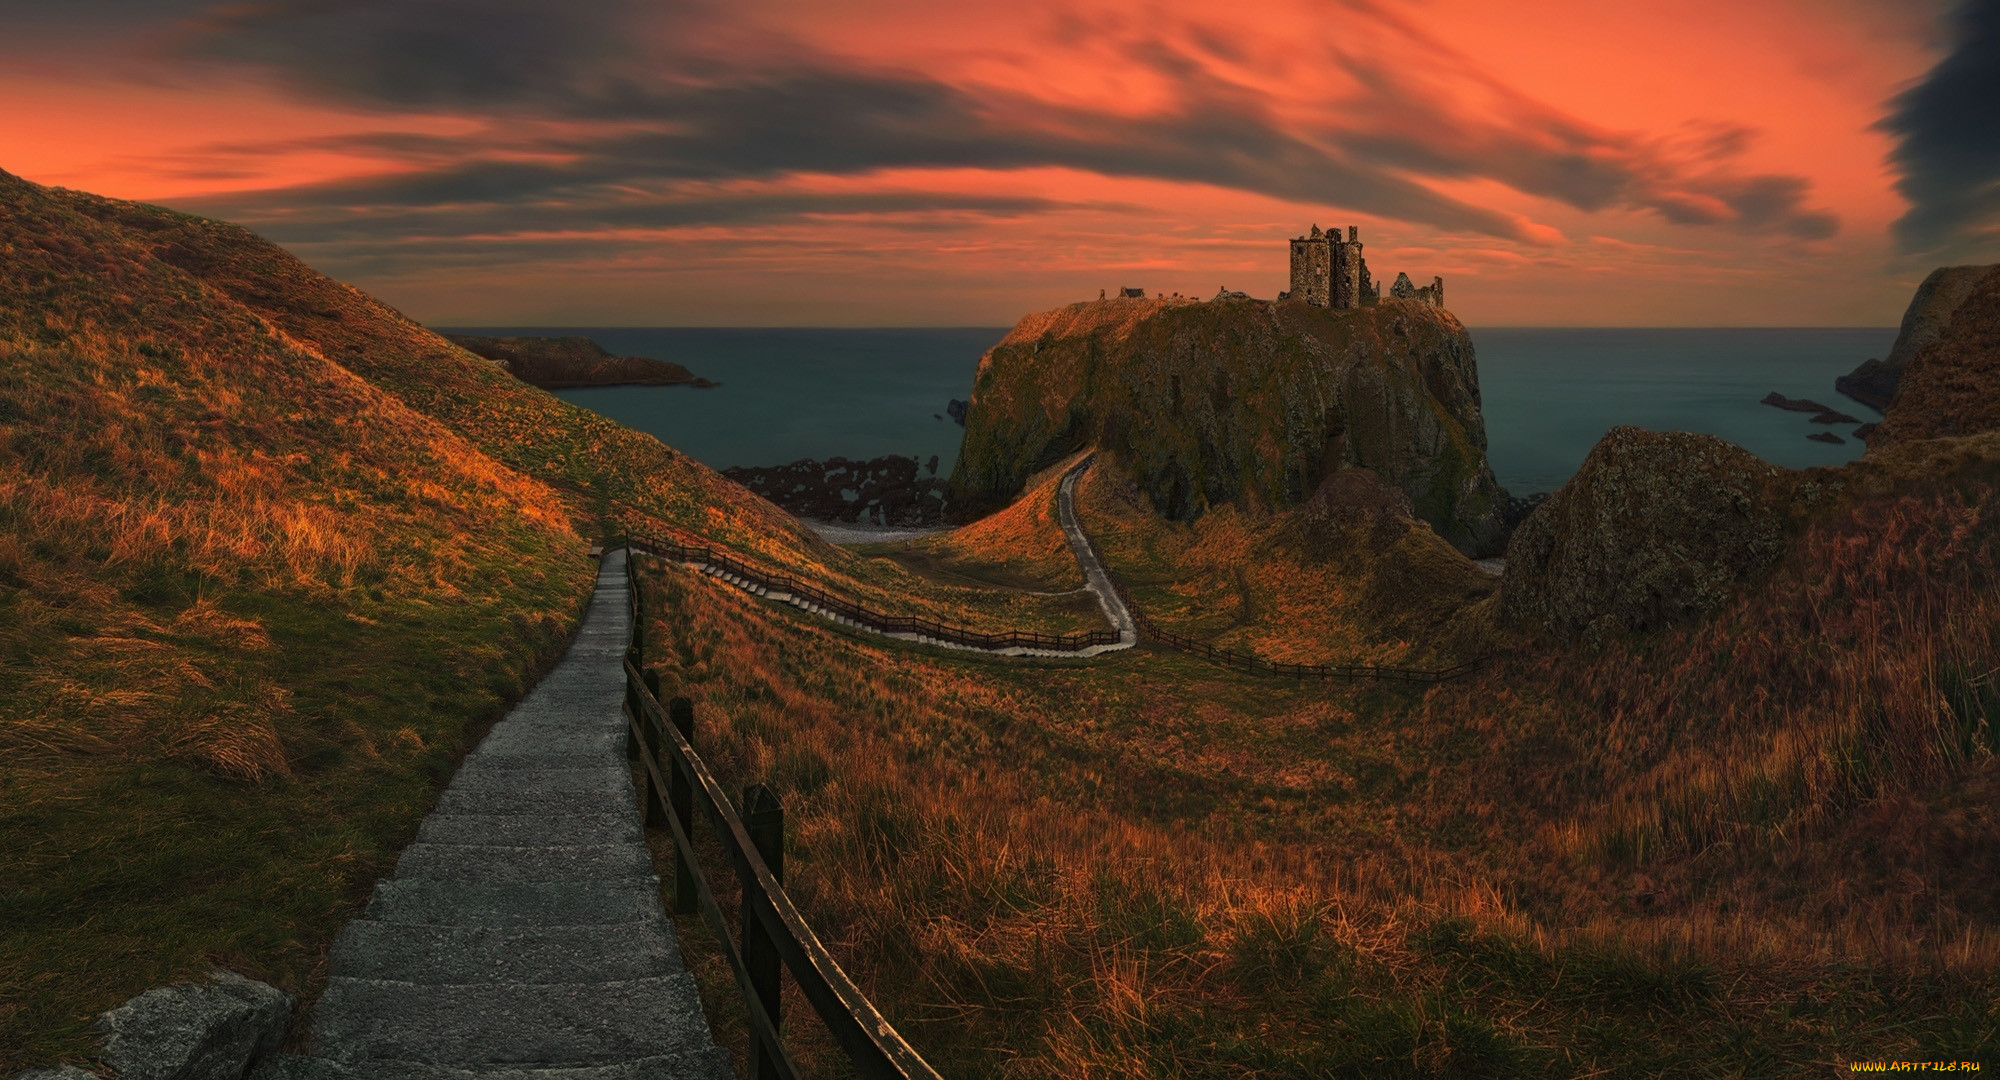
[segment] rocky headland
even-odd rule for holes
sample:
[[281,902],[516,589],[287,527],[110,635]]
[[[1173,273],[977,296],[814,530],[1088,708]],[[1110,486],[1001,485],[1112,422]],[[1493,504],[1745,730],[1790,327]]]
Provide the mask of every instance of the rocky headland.
[[679,363],[649,358],[613,355],[587,337],[569,336],[565,337],[442,335],[456,345],[489,360],[525,382],[544,389],[623,385],[716,387],[718,383],[696,376]]
[[1988,266],[1952,267],[1934,272],[1917,292],[1889,360],[1902,364],[1883,418],[1868,439],[1870,450],[1915,440],[1970,435],[2000,429],[2000,264]]
[[[1528,514],[1511,539],[1500,603],[1502,617],[1566,639],[1600,640],[1607,632],[1648,632],[1709,614],[1774,563],[1791,535],[1827,501],[1920,488],[1950,476],[1991,475],[2000,454],[2000,316],[2000,267],[1947,267],[1931,274],[1914,297],[1892,356],[1897,365],[1883,420],[1853,432],[1869,445],[1866,456],[1838,468],[1797,471],[1774,467],[1737,446],[1709,436],[1615,428],[1598,443],[1572,481]],[[1852,422],[1819,403],[1773,393],[1763,400],[1774,407],[1811,412],[1822,422]],[[1842,437],[1824,430],[1807,438],[1838,444]]]
[[890,455],[859,462],[836,456],[825,460],[801,459],[786,465],[766,467],[733,467],[722,470],[723,475],[797,517],[824,522],[864,523],[882,526],[928,526],[940,523],[949,504],[947,483],[936,475],[939,459],[933,455],[924,467],[929,474],[920,476],[920,466],[915,458]]
[[1969,265],[1937,268],[1919,286],[1902,320],[1899,335],[1886,359],[1868,359],[1849,374],[1835,379],[1836,391],[1877,410],[1886,412],[1911,358],[1943,337],[1956,311],[1969,298],[1981,281],[1992,277],[2000,265]]
[[1163,515],[1185,521],[1224,504],[1280,509],[1310,500],[1326,476],[1344,468],[1366,468],[1409,497],[1414,514],[1465,555],[1496,555],[1505,544],[1506,495],[1489,470],[1472,340],[1453,314],[1431,303],[1391,299],[1345,311],[1292,302],[1119,299],[1079,303],[1025,317],[980,360],[966,417],[966,434],[951,485],[966,514],[999,507],[1015,496],[1028,476],[1089,444],[1107,450]]

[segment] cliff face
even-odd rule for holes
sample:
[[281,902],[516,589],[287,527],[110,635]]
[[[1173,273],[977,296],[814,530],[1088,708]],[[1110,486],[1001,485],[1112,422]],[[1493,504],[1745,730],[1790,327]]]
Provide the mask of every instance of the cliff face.
[[[1906,352],[1899,381],[1881,422],[1869,438],[1870,450],[1918,439],[1968,435],[2000,429],[2000,266],[1942,268],[1927,279],[1910,308],[1913,317],[1923,305],[1929,314],[1913,328],[1912,317],[1907,315],[1891,361]],[[1933,290],[1927,305],[1925,289]]]
[[1116,451],[1159,512],[1187,521],[1212,506],[1240,502],[1277,508],[1302,503],[1337,469],[1363,466],[1408,495],[1418,516],[1463,553],[1497,554],[1503,533],[1499,511],[1506,497],[1489,470],[1472,341],[1453,314],[1428,304],[1392,300],[1344,311],[1265,301],[1118,300],[1080,303],[1026,317],[980,361],[953,483],[957,498],[974,507],[999,506],[1019,492],[1026,477],[1085,444]]
[[1888,356],[1880,360],[1871,359],[1835,381],[1836,390],[1860,402],[1886,412],[1908,363],[1916,354],[1941,339],[1954,314],[1981,281],[2000,268],[1989,264],[1937,268],[1920,284],[1902,320],[1899,334]]

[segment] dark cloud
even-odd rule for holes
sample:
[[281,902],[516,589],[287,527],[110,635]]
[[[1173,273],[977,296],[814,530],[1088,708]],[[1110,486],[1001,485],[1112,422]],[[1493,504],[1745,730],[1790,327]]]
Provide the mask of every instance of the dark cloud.
[[1901,175],[1896,185],[1911,207],[1893,226],[1899,245],[1906,254],[1954,258],[2000,253],[2000,0],[1963,0],[1950,20],[1955,31],[1951,52],[1917,85],[1895,98],[1880,127],[1899,139],[1889,158]]
[[[1077,205],[1030,197],[886,193],[846,194],[753,193],[703,198],[598,191],[595,198],[468,202],[441,205],[403,196],[412,189],[401,182],[388,180],[329,184],[227,199],[203,200],[189,208],[207,215],[250,223],[271,239],[288,244],[310,245],[407,240],[421,243],[425,252],[443,252],[459,241],[463,250],[486,250],[493,236],[659,229],[698,224],[761,224],[852,216],[901,217],[906,227],[923,228],[926,217],[1005,219]],[[656,243],[650,237],[632,243]]]
[[[1671,220],[1808,238],[1830,235],[1838,223],[1806,208],[1807,184],[1797,177],[1732,175],[1725,167],[1749,133],[1723,130],[1694,150],[1671,151],[1627,135],[1597,131],[1518,98],[1496,116],[1454,113],[1452,97],[1412,85],[1394,64],[1347,56],[1339,60],[1372,98],[1340,126],[1311,131],[1274,114],[1262,96],[1214,74],[1211,60],[1245,61],[1251,46],[1200,28],[1118,20],[1096,28],[1092,41],[1163,79],[1177,104],[1138,118],[969,91],[917,73],[863,68],[770,33],[741,26],[727,8],[691,0],[264,0],[184,11],[160,47],[175,56],[270,70],[308,96],[390,112],[436,111],[487,119],[490,130],[460,139],[391,134],[349,140],[408,166],[404,175],[195,208],[236,215],[294,243],[357,242],[360,236],[452,235],[455,230],[524,230],[733,222],[812,212],[761,197],[687,197],[686,186],[904,168],[1073,168],[1113,176],[1201,183],[1525,242],[1538,239],[1520,219],[1452,198],[1427,181],[1489,179],[1584,210],[1647,207]],[[1440,70],[1470,62],[1436,55]]]

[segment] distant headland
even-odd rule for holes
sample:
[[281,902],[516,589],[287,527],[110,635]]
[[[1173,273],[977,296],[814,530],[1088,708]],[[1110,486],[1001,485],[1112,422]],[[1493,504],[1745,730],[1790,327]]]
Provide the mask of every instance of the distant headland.
[[588,338],[577,336],[553,337],[518,336],[502,337],[444,334],[445,338],[470,352],[494,362],[523,381],[543,389],[631,385],[715,387],[721,384],[695,375],[678,363],[647,358],[613,355]]

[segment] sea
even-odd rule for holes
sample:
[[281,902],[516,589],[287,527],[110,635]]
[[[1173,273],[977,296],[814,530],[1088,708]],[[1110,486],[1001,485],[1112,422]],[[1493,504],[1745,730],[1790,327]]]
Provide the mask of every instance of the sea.
[[[1555,490],[1568,480],[1603,433],[1617,425],[1715,434],[1779,466],[1837,466],[1863,453],[1851,424],[1812,424],[1809,414],[1760,404],[1768,392],[1817,401],[1866,423],[1880,413],[1835,393],[1832,381],[1866,359],[1888,354],[1896,328],[1472,328],[1491,463],[1499,482],[1516,496]],[[443,332],[503,335],[581,335],[614,353],[676,361],[721,387],[604,387],[557,391],[559,397],[655,437],[713,467],[777,465],[803,458],[937,457],[939,476],[952,471],[963,429],[946,414],[949,400],[968,398],[978,358],[1007,332],[1005,327],[897,329],[450,327]],[[1808,434],[1829,430],[1847,440],[1839,445],[1809,440]]]

